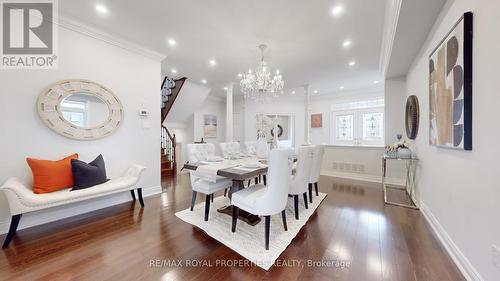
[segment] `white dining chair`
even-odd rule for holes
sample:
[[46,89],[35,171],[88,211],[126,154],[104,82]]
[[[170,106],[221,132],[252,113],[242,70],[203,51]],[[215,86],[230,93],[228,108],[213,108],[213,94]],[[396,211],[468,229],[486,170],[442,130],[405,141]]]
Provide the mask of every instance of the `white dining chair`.
[[303,194],[304,204],[306,209],[308,209],[307,194],[308,189],[308,185],[311,173],[311,167],[313,160],[313,154],[314,148],[310,146],[303,146],[298,149],[298,153],[296,167],[296,171],[290,183],[290,187],[289,194],[293,196],[294,200],[294,206],[295,216],[296,220],[299,220],[299,195]]
[[228,158],[231,154],[240,154],[241,152],[241,147],[239,142],[224,142],[219,144],[220,148],[221,148],[222,154],[224,158]]
[[225,190],[231,187],[232,183],[230,179],[225,178],[218,180],[214,183],[203,179],[197,176],[196,175],[196,171],[191,171],[190,174],[191,184],[193,193],[192,194],[192,198],[190,210],[193,211],[194,206],[196,201],[197,193],[202,193],[206,195],[205,202],[205,206],[204,221],[208,221],[210,208],[210,202],[213,201],[213,194],[218,191]]
[[309,182],[308,188],[309,186],[309,198],[311,204],[313,202],[312,193],[312,187],[314,183],[314,185],[316,196],[318,196],[319,195],[318,184],[320,176],[321,168],[324,152],[325,146],[323,145],[316,145],[313,147],[314,151],[313,150],[314,155],[311,167],[311,170]]
[[248,188],[233,193],[231,202],[232,206],[232,232],[236,232],[236,226],[239,209],[241,209],[255,215],[264,216],[265,220],[265,249],[269,251],[270,220],[270,216],[281,212],[284,229],[287,231],[286,214],[286,208],[290,181],[291,165],[290,159],[292,154],[292,150],[282,149],[274,149],[270,154],[268,164],[268,173],[269,177],[267,187],[260,184],[254,185]]
[[[214,183],[203,179],[196,174],[196,171],[190,171],[190,177],[192,189],[192,198],[190,211],[191,210],[192,212],[196,201],[197,193],[200,192],[206,195],[205,212],[205,221],[207,221],[209,212],[210,205],[210,201],[214,202],[213,201],[214,193],[220,190],[224,190],[224,196],[228,195],[227,194],[227,190],[231,187],[232,183],[230,179],[224,177],[218,176],[216,178],[216,182]],[[202,144],[187,144],[187,148],[188,160],[191,163],[196,163],[201,161],[205,161],[211,156],[215,156],[215,148],[214,144],[210,143],[204,143]]]
[[250,155],[254,155],[256,154],[257,142],[258,141],[246,141],[245,144],[246,153]]

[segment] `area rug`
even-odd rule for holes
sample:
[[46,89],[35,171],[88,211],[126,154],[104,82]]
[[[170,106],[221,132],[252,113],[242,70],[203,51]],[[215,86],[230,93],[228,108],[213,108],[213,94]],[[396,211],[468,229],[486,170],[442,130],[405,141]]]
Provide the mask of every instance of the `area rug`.
[[264,270],[269,270],[283,251],[291,244],[293,239],[326,197],[326,193],[319,193],[319,196],[313,195],[313,203],[309,203],[308,209],[305,209],[302,196],[300,196],[299,205],[299,215],[300,219],[296,220],[294,215],[293,198],[289,197],[286,211],[287,219],[288,231],[284,231],[281,217],[281,213],[271,216],[269,250],[265,251],[264,224],[264,218],[256,226],[252,226],[238,219],[236,233],[231,233],[231,216],[217,212],[217,209],[229,204],[229,198],[222,196],[215,198],[213,204],[211,202],[209,219],[206,223],[204,220],[204,202],[195,205],[194,210],[187,209],[174,214],[180,219],[201,229],[213,238],[222,243]]

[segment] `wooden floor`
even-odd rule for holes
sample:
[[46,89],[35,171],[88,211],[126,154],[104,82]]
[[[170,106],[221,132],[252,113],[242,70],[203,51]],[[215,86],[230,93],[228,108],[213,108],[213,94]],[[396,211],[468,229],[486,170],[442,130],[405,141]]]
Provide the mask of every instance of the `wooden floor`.
[[[143,210],[138,203],[130,202],[56,222],[19,231],[9,248],[0,251],[0,280],[7,280],[262,280],[392,280],[455,281],[464,279],[430,229],[424,218],[418,211],[383,205],[380,185],[356,182],[324,177],[320,180],[320,190],[329,194],[297,236],[279,258],[282,267],[273,266],[268,272],[254,266],[221,266],[221,262],[237,262],[244,263],[245,259],[199,230],[174,216],[175,212],[189,207],[191,192],[187,176],[181,176],[164,183],[164,194],[145,199],[146,206]],[[191,267],[186,264],[193,261],[205,262],[199,267]],[[320,264],[321,260],[330,261],[330,265]],[[161,266],[151,266],[159,261]],[[316,266],[308,266],[313,260]],[[178,260],[181,264],[174,267]]]

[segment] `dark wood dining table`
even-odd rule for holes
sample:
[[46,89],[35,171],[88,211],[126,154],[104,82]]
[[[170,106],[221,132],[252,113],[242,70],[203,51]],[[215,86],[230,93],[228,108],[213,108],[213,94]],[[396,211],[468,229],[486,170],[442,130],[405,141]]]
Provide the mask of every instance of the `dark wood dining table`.
[[[232,180],[232,185],[230,189],[228,195],[230,199],[233,193],[245,188],[245,182],[260,176],[266,174],[268,169],[266,165],[266,167],[259,168],[254,170],[247,170],[234,168],[230,168],[222,169],[218,170],[217,175],[220,176],[225,177]],[[243,210],[239,210],[239,214],[238,218],[243,221],[253,226],[259,223],[261,220],[259,216],[251,214]],[[183,167],[183,169],[191,170],[195,171],[199,166],[208,164],[202,163],[191,163],[187,162]],[[217,211],[228,215],[232,215],[232,205],[228,205],[218,209]],[[260,160],[260,163],[267,164],[267,160]]]

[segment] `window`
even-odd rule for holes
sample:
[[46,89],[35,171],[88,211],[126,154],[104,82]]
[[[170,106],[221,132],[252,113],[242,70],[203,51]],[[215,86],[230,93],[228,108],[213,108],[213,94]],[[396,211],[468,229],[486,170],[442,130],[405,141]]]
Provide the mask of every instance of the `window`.
[[332,143],[342,145],[384,145],[384,99],[372,99],[370,100],[363,100],[338,103],[332,105]]
[[64,100],[61,104],[61,111],[63,115],[64,118],[68,121],[78,126],[85,127],[88,125],[87,122],[87,117],[86,112],[87,106],[86,102],[82,101],[70,101]]

